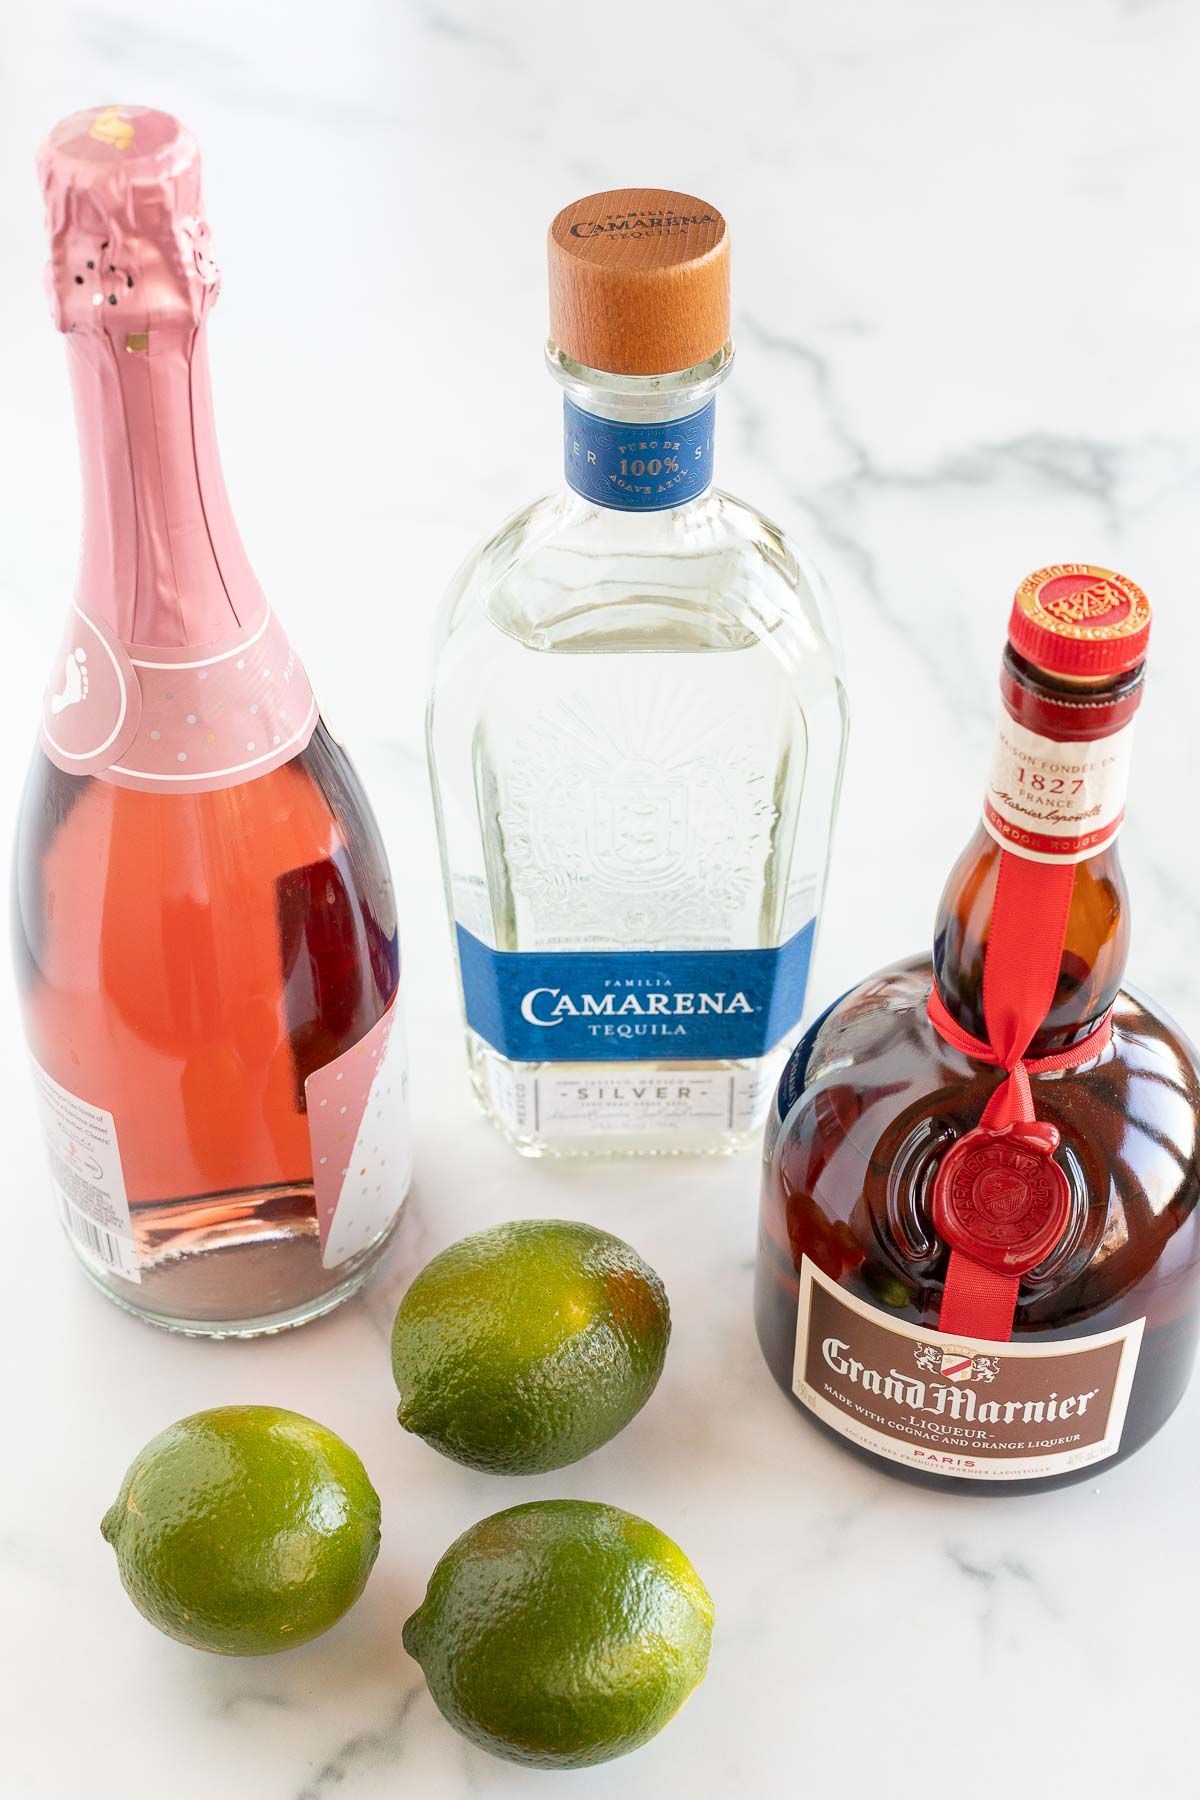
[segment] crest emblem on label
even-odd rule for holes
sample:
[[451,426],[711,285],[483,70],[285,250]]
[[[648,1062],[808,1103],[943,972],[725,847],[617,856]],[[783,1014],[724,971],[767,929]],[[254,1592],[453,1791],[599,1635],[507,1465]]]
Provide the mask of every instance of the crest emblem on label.
[[969,1349],[958,1346],[951,1347],[922,1343],[915,1346],[914,1357],[916,1365],[927,1372],[947,1380],[958,1382],[974,1381],[993,1382],[1000,1371],[999,1359],[994,1356],[975,1354]]

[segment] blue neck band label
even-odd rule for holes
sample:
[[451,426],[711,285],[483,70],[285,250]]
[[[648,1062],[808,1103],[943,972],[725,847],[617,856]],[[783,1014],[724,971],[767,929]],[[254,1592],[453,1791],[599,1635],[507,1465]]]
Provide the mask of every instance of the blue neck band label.
[[585,499],[609,508],[640,511],[668,510],[700,495],[711,484],[716,396],[686,418],[647,425],[601,419],[578,408],[569,397],[564,397],[564,435],[565,473],[568,484]]
[[458,924],[457,937],[467,1019],[471,1028],[500,1054],[515,1062],[557,1062],[751,1059],[761,1057],[794,1032],[802,1013],[815,924],[813,920],[779,948],[703,951],[496,952]]

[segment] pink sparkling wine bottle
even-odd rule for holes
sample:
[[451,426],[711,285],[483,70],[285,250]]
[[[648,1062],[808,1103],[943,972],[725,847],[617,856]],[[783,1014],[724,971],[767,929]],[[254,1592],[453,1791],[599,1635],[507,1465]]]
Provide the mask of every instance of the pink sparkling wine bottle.
[[48,282],[55,321],[66,337],[82,454],[84,525],[79,583],[43,701],[42,728],[18,827],[14,924],[18,976],[58,1211],[85,1268],[112,1299],[154,1323],[201,1335],[250,1335],[315,1318],[355,1290],[383,1251],[410,1181],[396,907],[384,848],[352,765],[322,723],[305,673],[253,576],[232,517],[216,454],[204,325],[220,284],[203,216],[197,145],[175,118],[143,107],[105,107],[62,121],[38,155],[51,247]]

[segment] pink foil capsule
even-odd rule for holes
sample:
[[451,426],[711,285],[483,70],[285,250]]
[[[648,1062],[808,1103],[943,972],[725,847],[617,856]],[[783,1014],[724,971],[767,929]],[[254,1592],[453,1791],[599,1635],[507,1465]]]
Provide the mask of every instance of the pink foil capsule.
[[54,318],[67,340],[82,452],[84,524],[80,582],[44,698],[42,742],[48,756],[69,774],[100,774],[120,786],[193,793],[250,779],[286,761],[306,745],[318,715],[307,677],[255,580],[233,520],[218,460],[207,366],[205,321],[221,281],[203,215],[199,151],[190,133],[170,115],[147,108],[107,106],[74,115],[54,128],[38,156],[50,243],[48,281]]

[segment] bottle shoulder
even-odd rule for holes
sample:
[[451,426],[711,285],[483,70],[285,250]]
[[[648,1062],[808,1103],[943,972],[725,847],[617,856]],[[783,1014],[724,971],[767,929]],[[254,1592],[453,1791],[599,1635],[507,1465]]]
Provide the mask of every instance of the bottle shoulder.
[[[330,892],[372,896],[372,911],[387,935],[395,937],[395,904],[385,847],[373,812],[350,755],[319,718],[307,745],[288,761],[252,779],[188,794],[119,786],[98,776],[68,776],[35,747],[18,811],[16,863],[19,884],[25,870],[38,873],[49,861],[67,880],[71,865],[96,864],[110,872],[127,864],[146,865],[143,876],[124,885],[137,905],[150,905],[152,894],[192,893],[214,911],[257,897],[257,884],[267,884],[280,908],[290,890],[329,867],[339,870]],[[72,903],[98,913],[109,903],[111,883],[81,882]]]
[[[930,957],[917,955],[883,968],[847,992],[814,1021],[798,1045],[780,1086],[788,1093],[788,1111],[831,1083],[861,1090],[878,1101],[941,1094],[950,1084],[979,1088],[985,1098],[999,1078],[997,1070],[950,1047],[936,1031],[925,1013],[934,974]],[[1111,1045],[1082,1067],[1033,1077],[1035,1100],[1087,1081],[1107,1067],[1166,1083],[1200,1118],[1200,1055],[1180,1026],[1154,1000],[1128,985],[1116,994]]]
[[[780,1084],[766,1174],[768,1197],[791,1218],[817,1217],[851,1231],[861,1255],[878,1258],[896,1279],[918,1284],[938,1279],[944,1253],[933,1231],[928,1208],[933,1178],[947,1148],[976,1125],[1000,1077],[998,1071],[953,1049],[940,1038],[925,1013],[933,969],[928,957],[916,957],[878,972],[837,1001],[804,1035]],[[1081,1317],[1137,1286],[1161,1260],[1168,1274],[1179,1258],[1191,1265],[1200,1255],[1199,1062],[1191,1042],[1154,1002],[1127,987],[1115,999],[1112,1037],[1106,1049],[1081,1067],[1031,1078],[1036,1116],[1058,1127],[1062,1139],[1057,1155],[1072,1192],[1072,1222],[1059,1247],[1022,1285],[1022,1316],[1032,1323],[1042,1308],[1047,1324],[1061,1320],[1066,1294]],[[1166,1245],[1174,1238],[1182,1247],[1167,1258]]]
[[781,529],[743,501],[716,489],[684,507],[660,512],[628,512],[594,505],[567,489],[539,499],[510,518],[466,559],[443,600],[438,633],[439,650],[460,633],[496,629],[534,649],[569,652],[592,648],[737,649],[760,641],[765,633],[794,637],[828,663],[831,679],[841,684],[841,650],[829,596],[820,575]]

